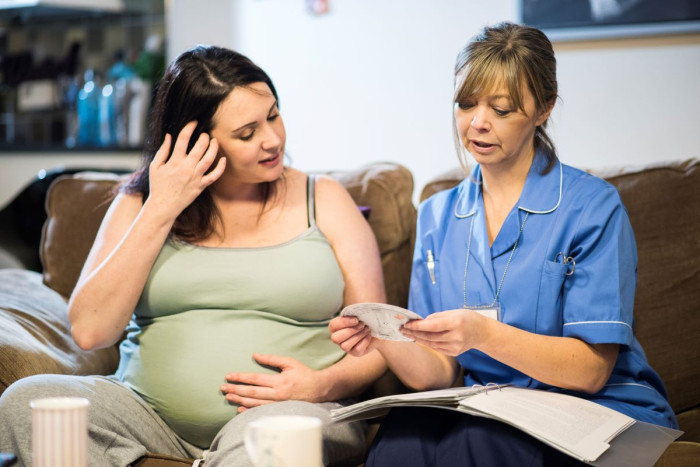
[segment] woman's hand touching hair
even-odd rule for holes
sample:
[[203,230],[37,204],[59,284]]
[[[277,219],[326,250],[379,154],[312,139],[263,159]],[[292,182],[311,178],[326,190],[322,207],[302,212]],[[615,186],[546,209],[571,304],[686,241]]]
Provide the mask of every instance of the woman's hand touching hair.
[[198,122],[194,121],[187,124],[181,131],[177,138],[171,154],[172,136],[167,133],[162,144],[152,160],[149,169],[149,176],[150,192],[147,202],[154,204],[166,214],[170,219],[174,219],[198,197],[204,189],[216,181],[223,174],[226,164],[226,159],[222,156],[210,172],[218,153],[218,144],[216,139],[212,139],[205,133],[201,134],[188,154],[186,149]]

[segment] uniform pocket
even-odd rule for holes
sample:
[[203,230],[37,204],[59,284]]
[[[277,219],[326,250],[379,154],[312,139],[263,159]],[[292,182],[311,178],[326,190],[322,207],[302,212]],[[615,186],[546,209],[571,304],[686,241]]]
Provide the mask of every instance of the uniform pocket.
[[569,265],[554,261],[544,261],[540,284],[537,307],[537,315],[536,332],[549,335],[561,336],[563,324],[562,289],[569,270]]
[[564,279],[569,271],[571,267],[571,265],[556,261],[544,261],[543,275],[546,275],[561,278],[560,285],[562,284]]

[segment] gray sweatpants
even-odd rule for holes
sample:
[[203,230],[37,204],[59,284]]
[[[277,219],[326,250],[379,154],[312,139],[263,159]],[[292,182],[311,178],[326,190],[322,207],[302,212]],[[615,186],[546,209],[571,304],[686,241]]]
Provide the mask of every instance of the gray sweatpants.
[[[37,375],[16,381],[0,396],[0,452],[13,452],[19,459],[19,466],[31,466],[31,410],[29,404],[31,400],[46,397],[84,397],[90,401],[88,416],[89,431],[88,452],[88,466],[127,466],[147,453],[156,453],[197,459],[202,457],[203,450],[189,443],[173,432],[157,414],[135,392],[111,377],[92,376]],[[331,423],[328,410],[342,406],[336,402],[319,404],[297,401],[285,401],[250,409],[236,416],[222,428],[213,441],[210,452],[206,453],[205,467],[223,466],[232,467],[252,466],[243,444],[243,432],[247,423],[262,416],[288,414],[316,416],[323,421],[323,453],[325,465],[356,465],[362,462],[365,448],[365,426],[361,423]]]

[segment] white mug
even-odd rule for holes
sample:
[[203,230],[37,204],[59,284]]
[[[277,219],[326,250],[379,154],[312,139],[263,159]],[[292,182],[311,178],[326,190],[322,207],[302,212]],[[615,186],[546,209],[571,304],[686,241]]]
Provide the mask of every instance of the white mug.
[[33,466],[38,467],[87,467],[87,440],[88,436],[87,421],[87,412],[89,404],[88,399],[73,397],[54,397],[34,400],[30,402],[32,413],[32,450]]
[[318,418],[314,417],[291,415],[262,417],[249,423],[245,428],[244,441],[249,456],[256,467],[322,467],[322,421]]

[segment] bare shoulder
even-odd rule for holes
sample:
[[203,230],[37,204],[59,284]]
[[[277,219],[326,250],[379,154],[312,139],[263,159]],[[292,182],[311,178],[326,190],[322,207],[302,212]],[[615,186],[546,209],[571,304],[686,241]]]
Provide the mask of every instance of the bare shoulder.
[[330,202],[338,202],[349,201],[354,202],[344,186],[334,178],[326,175],[315,175],[316,183],[316,191],[320,199]]
[[130,218],[131,222],[137,216],[143,206],[143,199],[141,194],[135,194],[119,193],[112,202],[104,219],[111,219],[115,217],[120,218],[125,217]]
[[[323,211],[341,209],[347,209],[355,206],[354,202],[347,191],[341,183],[329,176],[325,175],[315,174],[315,201],[317,210]],[[285,181],[290,196],[300,195],[305,201],[306,194],[308,174],[296,169],[289,168],[285,173]]]
[[347,238],[347,236],[362,235],[364,230],[368,230],[368,225],[355,202],[344,186],[336,180],[327,176],[318,176],[316,182],[316,217],[318,226],[330,240]]
[[93,270],[96,265],[102,262],[114,249],[124,237],[138,215],[143,205],[141,194],[133,194],[119,193],[111,203],[102,221],[87,259],[83,268],[83,275],[88,273]]
[[133,194],[119,193],[112,202],[103,219],[98,234],[98,240],[113,237],[121,238],[131,225],[138,215],[141,210],[143,205],[142,196],[139,194]]

